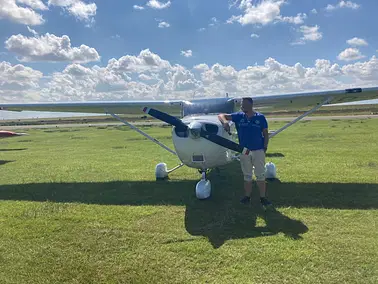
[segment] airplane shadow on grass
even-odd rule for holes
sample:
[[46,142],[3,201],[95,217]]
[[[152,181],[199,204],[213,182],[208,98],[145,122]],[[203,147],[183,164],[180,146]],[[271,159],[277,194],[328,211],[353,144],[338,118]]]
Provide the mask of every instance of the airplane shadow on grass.
[[19,148],[15,149],[0,149],[0,152],[7,152],[16,151],[20,151],[27,150],[27,148]]
[[0,160],[0,165],[4,165],[11,162],[15,162],[14,161],[4,160]]
[[[289,218],[277,210],[271,212],[263,210],[259,203],[257,190],[254,190],[253,200],[250,205],[243,205],[238,202],[242,195],[243,181],[238,165],[233,164],[210,173],[209,177],[212,182],[212,196],[207,200],[197,200],[195,194],[195,186],[198,180],[177,180],[180,174],[176,173],[175,180],[161,181],[120,181],[97,183],[44,183],[12,185],[0,185],[0,200],[15,200],[69,202],[77,202],[91,204],[114,205],[169,205],[186,206],[185,219],[185,227],[188,233],[194,236],[203,236],[207,238],[214,248],[219,248],[228,240],[269,236],[281,233],[294,240],[300,239],[309,229],[302,221]],[[378,184],[305,183],[268,182],[267,187],[269,197],[277,207],[318,208],[361,209],[378,208]],[[265,220],[266,226],[257,226],[258,216]]]

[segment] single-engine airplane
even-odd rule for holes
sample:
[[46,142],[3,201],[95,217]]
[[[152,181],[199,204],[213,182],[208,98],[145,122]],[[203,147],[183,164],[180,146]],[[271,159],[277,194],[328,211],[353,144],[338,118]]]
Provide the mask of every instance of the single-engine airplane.
[[26,133],[19,133],[10,131],[0,130],[0,139],[3,138],[17,137],[20,136],[29,135]]
[[[0,110],[19,111],[24,110],[93,113],[106,113],[127,125],[176,156],[182,162],[177,166],[169,170],[165,163],[159,163],[155,169],[156,179],[166,179],[169,173],[185,165],[199,170],[202,176],[196,187],[196,196],[200,199],[207,199],[211,193],[211,184],[206,175],[212,169],[229,163],[237,159],[241,155],[249,155],[249,150],[240,146],[237,141],[234,124],[230,121],[231,133],[225,131],[218,118],[218,113],[230,113],[237,110],[236,105],[241,102],[242,97],[231,97],[227,96],[223,98],[208,98],[188,100],[148,101],[101,101],[79,102],[60,102],[0,104]],[[355,88],[325,91],[270,95],[264,95],[252,96],[256,110],[268,107],[285,110],[297,110],[310,109],[268,136],[272,138],[298,121],[314,112],[324,105],[375,99],[378,99],[378,86],[368,88]],[[171,149],[154,138],[118,116],[120,114],[139,114],[143,109],[143,112],[172,126],[172,137],[175,151]]]

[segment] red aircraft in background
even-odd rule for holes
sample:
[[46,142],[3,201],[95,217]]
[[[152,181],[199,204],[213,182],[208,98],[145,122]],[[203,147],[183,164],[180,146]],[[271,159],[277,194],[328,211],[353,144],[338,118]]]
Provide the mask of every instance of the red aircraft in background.
[[28,135],[27,133],[18,133],[10,131],[1,131],[0,129],[0,138],[4,138],[15,137],[19,136]]

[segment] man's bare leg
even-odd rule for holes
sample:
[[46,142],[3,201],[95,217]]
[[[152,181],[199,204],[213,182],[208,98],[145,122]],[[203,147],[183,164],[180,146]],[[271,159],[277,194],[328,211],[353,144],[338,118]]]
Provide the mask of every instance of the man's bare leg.
[[251,197],[252,191],[252,181],[244,181],[244,186],[245,196]]
[[265,181],[257,181],[257,184],[259,188],[260,193],[260,197],[266,197],[266,185]]
[[244,204],[245,204],[249,203],[251,199],[252,187],[252,181],[253,180],[249,181],[244,180],[244,191],[245,193],[244,197],[239,201]]
[[260,201],[263,206],[267,209],[268,208],[272,208],[272,203],[267,199],[266,194],[266,185],[265,180],[263,181],[257,181],[258,187],[259,187],[260,195]]

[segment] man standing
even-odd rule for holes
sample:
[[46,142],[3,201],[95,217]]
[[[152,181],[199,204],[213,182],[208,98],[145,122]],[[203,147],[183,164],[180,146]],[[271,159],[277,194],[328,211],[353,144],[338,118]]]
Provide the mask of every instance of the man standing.
[[252,191],[252,183],[253,171],[260,191],[260,198],[261,204],[265,207],[272,206],[271,202],[266,197],[265,168],[265,154],[267,150],[269,140],[268,127],[267,121],[264,115],[253,110],[253,102],[252,98],[243,98],[241,106],[242,111],[229,114],[219,114],[218,117],[226,131],[230,132],[230,127],[227,121],[234,121],[238,135],[240,145],[247,148],[251,151],[249,155],[240,155],[241,168],[244,176],[244,184],[245,196],[241,199],[241,203],[247,204],[250,200]]

